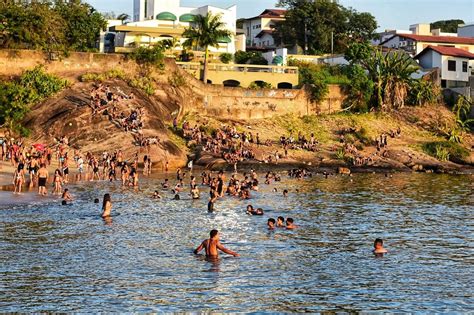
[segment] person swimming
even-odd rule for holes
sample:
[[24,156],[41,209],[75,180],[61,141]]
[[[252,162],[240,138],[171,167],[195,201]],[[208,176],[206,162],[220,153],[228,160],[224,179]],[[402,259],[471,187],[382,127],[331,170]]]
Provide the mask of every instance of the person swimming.
[[276,227],[285,227],[285,221],[284,217],[280,216],[277,219]]
[[160,199],[162,198],[158,191],[156,190],[155,190],[152,196],[152,199]]
[[275,219],[271,218],[269,218],[267,222],[268,229],[271,230],[275,229],[275,223],[276,223]]
[[215,229],[210,231],[210,238],[205,240],[200,244],[198,248],[194,250],[194,254],[198,254],[201,250],[205,249],[206,257],[209,258],[217,259],[218,257],[218,250],[219,250],[225,253],[233,256],[236,257],[240,256],[239,254],[235,252],[224,247],[220,242],[219,235],[220,237],[218,230],[215,230]]
[[65,201],[71,201],[73,200],[71,194],[70,194],[68,189],[66,189],[68,188],[64,189],[64,191],[62,195],[62,199]]
[[286,197],[288,196],[288,191],[286,188],[283,192],[283,196]]
[[374,242],[374,248],[373,253],[376,254],[384,254],[388,252],[383,246],[383,240],[379,238],[376,238]]
[[291,218],[287,218],[286,221],[286,229],[295,229],[297,227],[294,223],[294,220]]

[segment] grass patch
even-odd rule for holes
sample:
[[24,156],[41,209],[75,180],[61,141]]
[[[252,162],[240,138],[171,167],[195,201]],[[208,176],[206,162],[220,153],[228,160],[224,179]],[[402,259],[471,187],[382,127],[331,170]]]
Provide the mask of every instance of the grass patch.
[[446,161],[455,159],[463,159],[467,157],[470,153],[464,147],[457,143],[446,141],[435,141],[433,142],[428,142],[422,145],[422,150],[427,154],[436,158],[441,161]]

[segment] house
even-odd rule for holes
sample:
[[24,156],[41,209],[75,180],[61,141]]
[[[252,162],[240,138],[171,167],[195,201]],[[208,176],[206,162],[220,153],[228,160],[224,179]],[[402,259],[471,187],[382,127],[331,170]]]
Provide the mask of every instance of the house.
[[188,7],[182,7],[179,0],[134,0],[134,9],[133,22],[122,25],[116,25],[110,29],[115,34],[114,43],[116,52],[127,52],[138,46],[150,46],[157,42],[167,39],[174,39],[177,44],[176,50],[182,50],[180,46],[186,39],[182,37],[184,30],[191,25],[196,15],[205,15],[209,13],[215,14],[220,14],[225,27],[233,34],[229,37],[222,38],[219,42],[219,48],[210,47],[210,51],[216,53],[235,53],[238,40],[236,32],[236,16],[237,6],[232,6],[226,9],[210,6],[208,5],[196,8]]
[[247,49],[252,47],[259,48],[276,48],[274,36],[273,35],[276,24],[280,22],[285,20],[285,16],[286,10],[276,9],[266,9],[260,15],[245,20],[243,24],[243,28],[247,39]]
[[470,37],[474,38],[474,23],[472,23],[468,24],[458,25],[458,36],[465,37]]
[[474,64],[474,54],[460,48],[439,46],[428,46],[417,55],[415,57],[419,62],[420,66],[426,69],[439,68],[441,73],[441,87],[446,88],[460,88],[469,86],[470,69]]
[[439,46],[456,48],[474,53],[474,38],[465,37],[443,36],[408,34],[396,34],[380,44],[381,46],[394,49],[403,49],[413,56],[420,54],[423,50],[429,46]]

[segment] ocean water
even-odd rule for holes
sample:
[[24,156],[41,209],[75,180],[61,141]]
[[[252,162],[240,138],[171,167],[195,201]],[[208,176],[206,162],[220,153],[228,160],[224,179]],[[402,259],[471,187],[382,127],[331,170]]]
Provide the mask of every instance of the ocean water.
[[[162,201],[149,198],[165,175],[161,174],[148,179],[142,179],[139,191],[121,188],[120,183],[99,182],[85,183],[69,187],[77,199],[72,205],[60,206],[59,200],[47,199],[46,203],[32,202],[28,205],[0,206],[0,312],[164,312],[187,311],[258,312],[386,311],[419,312],[474,312],[474,211],[473,177],[425,174],[394,174],[392,178],[379,174],[356,174],[352,177],[316,177],[305,180],[290,179],[282,172],[282,182],[261,186],[261,191],[252,193],[252,199],[243,201],[228,196],[216,202],[216,213],[207,213],[208,187],[201,187],[202,199],[192,201],[188,195],[181,194],[182,200],[174,201],[170,192],[162,192]],[[237,258],[221,254],[219,261],[211,262],[192,252],[213,228],[220,229],[222,244],[242,254]],[[281,229],[270,231],[266,228],[267,218],[281,216],[294,218],[298,228],[292,231]],[[111,193],[113,204],[112,222],[104,222],[100,217],[100,204],[93,204],[93,198],[101,198],[105,192]],[[373,239],[382,237],[389,252],[383,258],[372,255]],[[245,215],[246,204],[264,208],[265,215],[260,217]],[[291,190],[286,199],[281,193],[284,188]],[[0,198],[10,198],[6,192]]]

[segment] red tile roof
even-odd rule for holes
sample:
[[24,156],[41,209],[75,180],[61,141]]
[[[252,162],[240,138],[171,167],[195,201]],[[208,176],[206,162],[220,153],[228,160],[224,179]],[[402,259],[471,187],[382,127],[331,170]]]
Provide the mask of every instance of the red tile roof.
[[459,44],[463,44],[474,45],[474,38],[465,37],[443,36],[420,35],[410,34],[398,34],[392,37],[392,38],[396,36],[402,37],[416,41],[427,42],[433,42]]
[[467,51],[457,48],[452,47],[434,46],[431,45],[427,47],[416,56],[415,57],[415,58],[419,58],[422,54],[426,53],[428,50],[432,50],[438,52],[439,54],[448,56],[465,58],[470,59],[474,59],[474,54],[471,53]]

